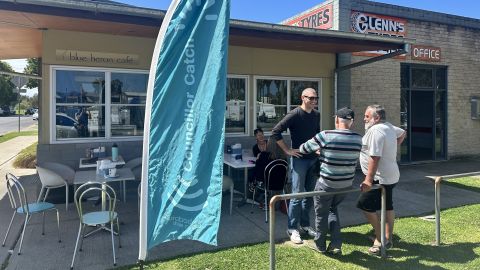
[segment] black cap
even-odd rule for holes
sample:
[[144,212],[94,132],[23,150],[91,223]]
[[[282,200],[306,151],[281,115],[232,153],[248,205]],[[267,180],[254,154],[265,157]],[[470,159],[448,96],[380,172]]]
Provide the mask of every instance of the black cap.
[[354,118],[354,111],[348,107],[344,107],[338,110],[337,111],[335,115],[336,116],[343,119],[353,120]]

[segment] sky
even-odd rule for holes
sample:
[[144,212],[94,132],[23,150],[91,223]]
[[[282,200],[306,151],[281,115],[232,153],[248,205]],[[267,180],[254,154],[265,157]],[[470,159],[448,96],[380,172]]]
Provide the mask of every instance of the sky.
[[[231,0],[231,18],[236,19],[272,23],[277,23],[289,18],[323,2],[322,0]],[[454,1],[446,0],[381,0],[373,2],[379,2],[420,9],[451,14],[480,19],[480,1],[476,0],[458,0]],[[166,10],[172,0],[113,0],[115,1],[137,6],[158,9]]]

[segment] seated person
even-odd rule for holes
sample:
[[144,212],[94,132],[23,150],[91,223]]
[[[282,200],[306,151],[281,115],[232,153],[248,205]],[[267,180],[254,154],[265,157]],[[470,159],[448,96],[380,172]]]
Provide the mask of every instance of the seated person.
[[254,134],[256,139],[256,143],[253,147],[252,152],[253,152],[253,156],[258,159],[259,154],[262,152],[266,151],[267,146],[267,140],[265,140],[264,133],[262,129],[260,128],[258,128],[254,130]]
[[272,161],[278,159],[282,159],[287,160],[287,157],[284,152],[277,144],[275,139],[271,138],[267,142],[266,151],[260,152],[257,157],[255,164],[253,179],[252,178],[249,184],[249,188],[252,192],[256,185],[262,185],[264,181],[264,175],[265,167]]

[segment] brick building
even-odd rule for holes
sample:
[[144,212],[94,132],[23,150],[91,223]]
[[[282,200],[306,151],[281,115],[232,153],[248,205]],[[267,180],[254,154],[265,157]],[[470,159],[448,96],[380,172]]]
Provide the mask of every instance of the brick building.
[[[452,15],[362,0],[334,0],[322,3],[302,13],[284,21],[283,24],[377,35],[402,37],[414,40],[409,53],[344,71],[338,73],[337,105],[342,106],[349,105],[360,115],[368,104],[381,104],[386,107],[388,120],[408,130],[408,138],[401,147],[401,163],[409,163],[456,158],[480,155],[480,125],[477,100],[480,93],[480,20]],[[342,54],[337,54],[337,67],[343,66],[388,53],[384,51],[369,51],[365,52]],[[356,124],[356,129],[361,132],[361,126]]]

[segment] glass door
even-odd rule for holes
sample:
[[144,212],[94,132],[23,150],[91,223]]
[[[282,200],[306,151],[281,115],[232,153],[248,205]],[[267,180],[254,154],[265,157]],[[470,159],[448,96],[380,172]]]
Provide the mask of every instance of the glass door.
[[415,65],[402,64],[401,69],[401,127],[407,131],[407,138],[400,147],[401,157],[401,162],[405,163],[432,160],[441,160],[446,158],[446,97],[446,68],[437,66]]

